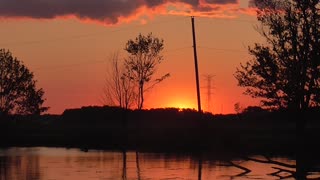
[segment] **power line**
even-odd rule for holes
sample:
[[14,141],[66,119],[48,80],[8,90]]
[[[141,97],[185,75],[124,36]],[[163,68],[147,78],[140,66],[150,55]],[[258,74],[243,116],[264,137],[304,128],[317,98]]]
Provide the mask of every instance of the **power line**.
[[183,50],[192,48],[192,46],[186,46],[184,47],[178,48],[167,50],[166,50],[162,53],[166,54],[174,52],[181,51]]
[[[52,66],[38,67],[34,68],[35,71],[50,70],[55,70],[68,69],[77,67],[86,65],[99,64],[105,63],[108,61],[106,60],[97,60],[93,61],[86,61],[79,63],[66,64],[62,65]],[[184,47],[172,49],[167,50],[163,52],[165,54],[169,54],[168,53],[180,51],[182,50],[191,48],[191,46],[189,46]]]
[[251,20],[247,20],[232,18],[215,18],[203,17],[199,16],[199,18],[210,20],[211,21],[205,21],[207,22],[200,21],[200,23],[211,23],[213,21],[222,21],[224,24],[226,21],[230,21],[239,22],[253,24],[257,23],[258,21]]
[[34,68],[35,71],[39,71],[44,70],[48,71],[49,70],[56,70],[67,69],[81,66],[88,65],[104,63],[106,63],[106,61],[104,60],[99,60],[95,61],[88,61],[80,63],[69,64],[53,66],[40,67]]
[[[104,60],[97,60],[95,61],[84,61],[86,62],[68,64],[53,66],[37,67],[33,70],[39,71],[46,70],[55,70],[68,69],[85,65],[98,64],[102,63],[106,63],[108,61]],[[171,49],[163,51],[163,54],[168,54],[181,51],[192,48],[192,46],[186,46],[184,47]],[[198,48],[202,48],[215,50],[222,51],[242,52],[246,52],[244,51],[233,49],[222,49],[206,47],[201,46],[197,46]]]
[[236,52],[248,52],[248,51],[237,49],[232,49],[218,48],[210,47],[202,46],[198,46],[198,48],[204,49],[208,49],[217,51],[221,51]]
[[99,36],[107,34],[114,33],[118,32],[131,30],[135,28],[142,28],[146,26],[161,24],[167,23],[171,23],[179,21],[185,20],[186,16],[182,18],[177,19],[171,20],[173,19],[167,20],[165,20],[157,22],[150,23],[143,25],[131,25],[130,27],[126,27],[110,31],[106,32],[95,32],[91,33],[74,35],[70,36],[57,37],[48,39],[38,40],[23,41],[9,42],[4,42],[0,43],[1,46],[16,45],[23,45],[38,44],[52,42],[57,42],[65,40],[70,40],[86,38],[90,38]]

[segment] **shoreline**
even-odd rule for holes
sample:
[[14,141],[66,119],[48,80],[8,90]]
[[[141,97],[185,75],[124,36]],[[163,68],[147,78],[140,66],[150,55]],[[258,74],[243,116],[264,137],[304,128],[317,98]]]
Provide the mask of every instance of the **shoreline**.
[[[124,149],[141,151],[164,152],[228,152],[236,154],[285,154],[294,155],[299,147],[297,141],[296,124],[294,120],[294,114],[290,113],[268,112],[256,112],[249,114],[223,115],[201,114],[191,110],[182,111],[175,109],[163,109],[136,111],[126,111],[120,108],[108,107],[86,107],[80,109],[70,110],[61,115],[21,116],[17,116],[5,121],[0,121],[0,147],[22,146],[31,147],[39,146],[50,147],[63,147],[67,148],[72,147],[84,149],[122,150]],[[307,151],[314,152],[320,150],[318,147],[320,135],[320,122],[311,117],[318,117],[311,113],[308,115],[309,121],[306,127],[304,141],[304,147]]]

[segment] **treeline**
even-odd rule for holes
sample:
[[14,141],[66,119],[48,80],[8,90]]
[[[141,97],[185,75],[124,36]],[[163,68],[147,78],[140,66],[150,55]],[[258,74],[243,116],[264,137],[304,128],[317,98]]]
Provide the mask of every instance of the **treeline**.
[[[61,115],[17,116],[10,116],[0,122],[0,130],[1,146],[50,146],[67,147],[115,149],[132,149],[160,151],[225,151],[247,153],[271,152],[284,153],[293,153],[296,145],[296,132],[295,113],[282,111],[274,112],[263,111],[224,115],[214,115],[210,113],[198,113],[197,111],[190,109],[181,110],[173,108],[142,110],[126,110],[121,108],[104,106],[106,107],[85,107],[78,109],[71,109],[67,110]],[[320,138],[319,130],[320,124],[316,119],[319,115],[319,110],[314,109],[305,114],[304,118],[307,118],[309,123],[306,130],[309,144],[315,147],[314,143]]]

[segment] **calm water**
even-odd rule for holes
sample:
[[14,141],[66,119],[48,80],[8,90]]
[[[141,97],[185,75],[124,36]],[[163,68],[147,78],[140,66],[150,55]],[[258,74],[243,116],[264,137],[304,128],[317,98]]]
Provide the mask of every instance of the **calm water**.
[[[276,175],[283,176],[290,175],[289,171],[295,171],[295,168],[285,167],[270,163],[266,163],[250,160],[229,160],[223,161],[216,158],[200,158],[189,155],[179,155],[155,153],[118,152],[89,150],[85,152],[78,149],[48,148],[39,147],[37,148],[18,148],[0,149],[0,180],[119,180],[124,179],[131,180],[165,180],[169,179],[180,180],[195,180],[200,179],[207,180],[222,179],[220,180],[231,179],[280,179]],[[270,160],[285,163],[291,165],[295,165],[295,161],[285,158],[273,158]],[[265,161],[268,159],[258,156],[249,158]],[[279,170],[277,168],[286,170],[272,175]],[[246,174],[246,169],[250,169],[252,171]]]

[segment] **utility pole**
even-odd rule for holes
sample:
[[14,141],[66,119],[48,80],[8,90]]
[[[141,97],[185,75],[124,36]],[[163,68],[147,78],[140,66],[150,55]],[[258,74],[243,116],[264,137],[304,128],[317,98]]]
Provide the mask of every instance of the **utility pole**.
[[198,68],[197,56],[196,43],[195,31],[194,22],[194,16],[191,16],[192,26],[193,42],[194,55],[195,69],[196,81],[197,95],[198,111],[198,112],[202,112],[201,107],[200,89],[199,81]]

